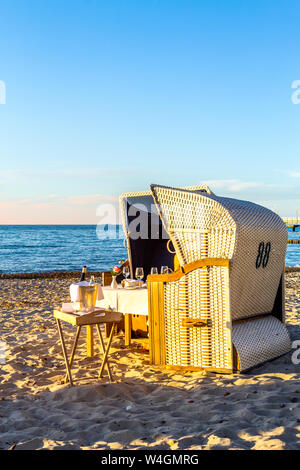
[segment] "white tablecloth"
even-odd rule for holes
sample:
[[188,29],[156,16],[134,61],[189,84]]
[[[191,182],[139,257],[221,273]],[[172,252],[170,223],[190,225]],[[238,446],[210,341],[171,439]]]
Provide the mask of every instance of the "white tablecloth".
[[111,308],[115,309],[119,312],[126,314],[148,315],[148,300],[147,289],[146,287],[137,289],[127,289],[120,287],[116,289],[112,289],[111,287],[104,287],[102,288],[104,299],[96,302],[97,307],[107,308]]

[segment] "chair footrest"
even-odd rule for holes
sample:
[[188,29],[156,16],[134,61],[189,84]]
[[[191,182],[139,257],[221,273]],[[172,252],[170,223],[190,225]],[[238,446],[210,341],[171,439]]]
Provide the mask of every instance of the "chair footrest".
[[280,356],[290,351],[291,347],[291,341],[286,326],[273,316],[271,315],[265,317],[256,319],[251,319],[232,325],[232,340],[236,350],[238,362],[237,369],[240,371],[245,371],[257,365]]

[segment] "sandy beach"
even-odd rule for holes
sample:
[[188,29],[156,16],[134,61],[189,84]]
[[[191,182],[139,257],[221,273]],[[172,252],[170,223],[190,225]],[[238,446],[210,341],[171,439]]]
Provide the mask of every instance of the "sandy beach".
[[[126,349],[122,335],[114,340],[110,362],[116,382],[97,381],[100,357],[85,358],[85,339],[82,335],[73,371],[76,387],[70,388],[62,382],[65,371],[56,325],[52,315],[53,306],[59,305],[68,298],[70,279],[12,279],[0,279],[0,339],[5,343],[7,363],[0,365],[0,449],[135,449],[300,449],[300,365],[293,364],[291,360],[292,353],[255,368],[246,374],[222,375],[205,372],[179,372],[154,369],[148,363],[148,355],[134,344]],[[292,340],[300,340],[300,272],[286,273],[286,320]],[[66,338],[69,348],[74,335],[74,327],[65,326]]]

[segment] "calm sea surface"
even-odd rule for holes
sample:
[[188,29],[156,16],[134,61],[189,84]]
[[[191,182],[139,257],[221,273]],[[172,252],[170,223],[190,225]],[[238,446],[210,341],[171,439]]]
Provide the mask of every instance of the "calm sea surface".
[[[121,259],[126,259],[127,251],[123,245],[124,235],[120,226],[98,227],[97,232],[95,226],[89,225],[38,225],[11,225],[5,226],[0,224],[0,273],[72,271],[81,271],[82,266],[86,264],[89,271],[97,271],[108,270]],[[288,245],[286,260],[286,266],[300,266],[300,245]],[[300,239],[300,229],[295,232],[289,232],[289,239]]]

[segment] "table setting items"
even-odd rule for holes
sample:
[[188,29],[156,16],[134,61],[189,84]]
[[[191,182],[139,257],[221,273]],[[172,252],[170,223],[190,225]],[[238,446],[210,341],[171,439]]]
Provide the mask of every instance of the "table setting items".
[[125,278],[121,283],[122,287],[126,289],[136,289],[140,288],[144,286],[143,277],[144,279],[144,271],[142,267],[137,267],[135,273],[135,275],[136,279],[129,279],[130,271],[130,270],[129,266],[125,266],[123,269],[123,274]]
[[126,266],[124,266],[122,271],[125,278],[126,279],[128,279],[130,275],[130,268],[127,264]]
[[113,288],[117,288],[117,283],[116,279],[117,277],[121,272],[121,268],[119,266],[115,265],[110,272],[111,272],[112,278],[111,287]]
[[[122,271],[123,274],[125,278],[121,283],[121,286],[126,289],[137,289],[145,286],[144,280],[144,271],[143,267],[137,267],[135,271],[135,279],[129,279],[130,274],[130,270],[129,266],[125,266]],[[160,273],[161,274],[167,274],[173,271],[167,266],[161,266]],[[151,275],[155,275],[159,274],[159,271],[157,267],[151,267],[150,273]]]
[[167,273],[172,272],[172,270],[167,266],[161,266],[161,274],[169,274]]
[[122,287],[126,289],[137,289],[143,287],[144,285],[143,281],[134,279],[124,279],[121,283]]

